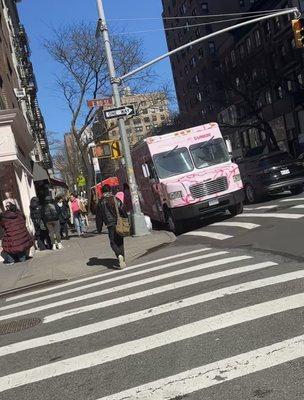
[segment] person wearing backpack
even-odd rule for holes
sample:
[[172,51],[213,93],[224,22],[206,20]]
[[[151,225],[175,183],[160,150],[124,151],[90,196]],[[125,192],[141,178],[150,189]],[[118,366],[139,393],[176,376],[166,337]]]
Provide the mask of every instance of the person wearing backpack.
[[[52,244],[52,249],[54,250],[63,248],[61,241],[60,228],[59,216],[55,205],[51,197],[47,196],[45,199],[45,203],[44,207],[43,212],[44,221],[48,229]],[[56,244],[57,241],[57,246]]]
[[[118,230],[118,222],[123,221],[128,221],[128,216],[123,203],[111,193],[111,187],[108,185],[104,185],[102,188],[104,194],[101,205],[102,218],[107,227],[110,245],[116,256],[119,262],[120,270],[126,267],[124,247],[124,236],[128,236],[129,232],[125,232]],[[127,227],[126,231],[130,228]]]

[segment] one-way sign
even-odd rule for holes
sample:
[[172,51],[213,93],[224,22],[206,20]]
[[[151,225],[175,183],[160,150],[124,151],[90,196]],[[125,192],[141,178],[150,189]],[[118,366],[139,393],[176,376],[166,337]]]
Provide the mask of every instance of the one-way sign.
[[103,111],[105,120],[106,119],[109,119],[121,117],[126,116],[131,116],[135,115],[135,109],[134,105],[126,105],[128,106],[116,107],[118,108],[107,109]]

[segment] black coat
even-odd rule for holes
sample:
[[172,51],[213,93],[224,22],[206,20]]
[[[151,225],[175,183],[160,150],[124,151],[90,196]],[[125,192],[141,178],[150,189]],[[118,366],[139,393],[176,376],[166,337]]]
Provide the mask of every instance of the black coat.
[[37,197],[35,197],[31,199],[30,206],[30,216],[33,222],[36,234],[39,235],[41,231],[42,230],[46,230],[46,228],[43,221],[43,211],[41,206]]
[[113,195],[105,195],[101,203],[101,208],[102,218],[107,227],[112,226],[116,226],[117,222],[117,215],[114,201],[116,200],[118,207],[119,213],[121,217],[127,218],[127,213],[123,204],[119,199],[115,199]]
[[59,217],[59,221],[60,223],[64,223],[68,221],[70,217],[70,211],[68,205],[65,203],[64,202],[61,208],[57,203],[56,206],[57,213]]
[[56,207],[53,203],[48,203],[44,206],[43,213],[43,218],[45,223],[59,221],[59,216]]

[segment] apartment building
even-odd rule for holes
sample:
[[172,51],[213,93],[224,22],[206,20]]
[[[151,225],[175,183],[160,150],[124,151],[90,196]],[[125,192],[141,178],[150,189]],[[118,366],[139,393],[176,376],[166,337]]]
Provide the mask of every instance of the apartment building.
[[[202,123],[213,120],[220,123],[226,135],[232,139],[235,156],[241,156],[264,143],[270,133],[274,135],[280,149],[288,151],[295,155],[304,152],[304,118],[303,103],[304,89],[303,66],[303,50],[296,49],[291,24],[292,15],[273,18],[216,37],[212,40],[204,42],[172,57],[171,62],[180,109],[185,118],[194,123]],[[164,11],[163,16],[189,16],[189,19],[164,20],[165,27],[169,28],[178,25],[187,25],[182,29],[166,31],[168,46],[171,49],[229,25],[213,21],[223,19],[220,17],[212,18],[207,15],[253,12],[257,15],[261,11],[281,9],[303,6],[303,1],[293,0],[215,0],[203,2],[194,0],[185,0],[182,4],[173,0],[163,0]],[[205,15],[206,18],[194,19],[199,15]],[[206,23],[197,27],[189,27],[192,25]],[[234,20],[229,24],[235,24],[241,20]],[[238,14],[230,17],[239,18]],[[248,18],[248,14],[242,16]]]
[[[169,122],[170,116],[167,97],[165,93],[161,92],[156,92],[140,94],[132,93],[131,89],[127,87],[124,90],[122,94],[122,104],[127,106],[131,104],[135,106],[136,114],[134,117],[126,118],[125,122],[129,143],[131,148],[141,141],[145,138],[153,135],[155,130],[160,126]],[[102,112],[99,112],[99,118],[93,126],[93,133],[97,144],[99,140],[120,140],[120,135],[116,120],[104,121]],[[113,175],[119,166],[119,162],[116,160],[107,159],[103,160],[100,160],[100,171],[103,179]]]
[[0,208],[6,192],[12,192],[13,196],[17,199],[30,224],[29,213],[29,207],[30,199],[36,194],[33,177],[33,169],[34,161],[38,162],[46,169],[51,168],[51,158],[45,132],[45,125],[37,100],[37,86],[30,58],[30,49],[25,31],[19,20],[17,4],[21,0],[0,0],[0,7],[0,128]]

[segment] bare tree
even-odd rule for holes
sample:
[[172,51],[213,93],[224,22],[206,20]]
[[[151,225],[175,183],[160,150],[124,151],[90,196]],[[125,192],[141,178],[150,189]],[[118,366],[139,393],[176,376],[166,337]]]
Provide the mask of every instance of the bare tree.
[[217,68],[205,72],[209,81],[216,85],[218,90],[207,87],[203,95],[206,107],[211,104],[216,113],[234,105],[237,114],[233,118],[222,122],[221,127],[229,129],[236,128],[245,130],[255,128],[259,133],[264,133],[267,146],[270,151],[279,149],[275,135],[270,124],[263,114],[263,110],[267,101],[271,102],[272,93],[277,89],[278,79],[273,73],[273,67],[271,57],[266,57],[262,54],[253,54],[250,58],[246,57],[244,60],[238,59],[234,66],[228,68],[223,64]]
[[[95,37],[95,28],[93,25],[81,22],[60,28],[54,31],[54,36],[52,39],[45,41],[45,46],[50,55],[61,65],[61,74],[57,78],[57,84],[71,114],[70,128],[70,132],[74,137],[81,155],[84,167],[84,172],[87,183],[87,193],[90,200],[90,189],[93,184],[93,170],[90,161],[86,140],[84,140],[84,132],[93,122],[98,111],[94,109],[88,109],[86,105],[86,100],[110,95],[111,91],[105,53]],[[140,41],[126,37],[113,36],[112,40],[113,54],[118,75],[123,75],[143,63],[143,57]],[[143,73],[137,77],[135,82],[142,84],[147,81],[148,77],[147,73]],[[128,84],[132,85],[135,80],[131,80]]]

